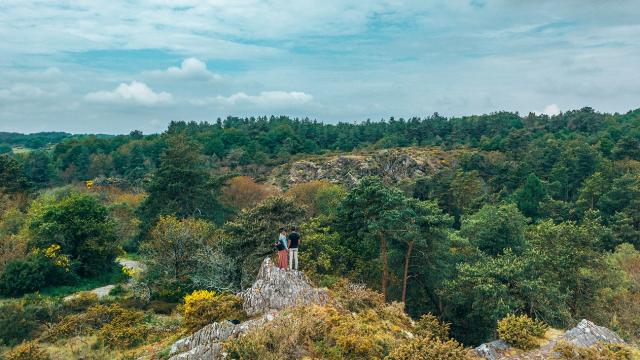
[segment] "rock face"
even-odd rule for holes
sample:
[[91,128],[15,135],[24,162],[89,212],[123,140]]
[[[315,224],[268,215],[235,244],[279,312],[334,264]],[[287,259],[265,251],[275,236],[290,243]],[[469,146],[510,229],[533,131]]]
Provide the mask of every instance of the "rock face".
[[252,287],[238,294],[243,300],[243,308],[249,316],[253,316],[265,313],[272,310],[279,310],[290,307],[299,306],[315,303],[320,304],[326,303],[328,299],[328,294],[326,290],[313,288],[302,272],[298,271],[288,271],[277,268],[272,263],[270,258],[265,258],[262,264],[255,282]]
[[238,294],[243,300],[243,307],[249,316],[259,316],[259,317],[237,324],[227,321],[209,324],[192,335],[182,339],[173,344],[170,353],[170,360],[193,360],[218,359],[224,357],[221,352],[222,342],[238,337],[250,330],[274,319],[278,311],[286,308],[314,303],[321,304],[328,302],[328,294],[326,290],[313,288],[302,272],[282,270],[274,266],[270,259],[266,258],[263,262],[255,282],[252,287]]
[[275,314],[269,313],[259,318],[246,321],[240,324],[235,324],[228,321],[211,323],[190,336],[182,339],[173,344],[170,351],[170,360],[188,360],[217,359],[221,357],[221,350],[223,341],[237,337],[251,329],[274,319]]
[[372,153],[357,155],[343,155],[322,157],[294,162],[274,169],[269,179],[270,183],[283,187],[294,184],[307,182],[315,180],[326,180],[333,183],[340,183],[348,187],[355,185],[361,177],[373,175],[379,176],[390,182],[396,183],[404,179],[409,179],[433,173],[445,167],[451,166],[458,156],[458,152],[454,150],[447,152],[436,149],[424,148],[402,148],[376,151]]
[[501,340],[494,341],[480,345],[474,350],[482,357],[489,360],[524,359],[546,359],[550,358],[557,341],[565,341],[579,347],[591,347],[595,346],[599,343],[624,343],[624,340],[607,328],[599,326],[583,318],[577,326],[567,331],[561,335],[553,339],[539,349],[526,352],[513,353],[516,351],[509,345]]

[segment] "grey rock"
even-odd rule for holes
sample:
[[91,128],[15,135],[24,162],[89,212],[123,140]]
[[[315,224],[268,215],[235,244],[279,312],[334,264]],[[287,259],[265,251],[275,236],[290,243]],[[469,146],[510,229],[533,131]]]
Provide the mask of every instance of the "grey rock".
[[384,178],[386,182],[397,183],[406,179],[412,179],[417,177],[435,173],[446,167],[454,166],[459,155],[456,150],[446,152],[433,148],[402,148],[400,149],[386,149],[369,153],[340,155],[320,157],[298,161],[275,168],[269,177],[269,182],[285,188],[293,184],[303,183],[316,180],[324,180],[334,183],[339,183],[349,187],[355,186],[362,177],[374,175]]
[[326,289],[317,289],[312,287],[306,277],[302,272],[293,270],[283,270],[278,268],[273,265],[270,258],[265,258],[262,264],[255,282],[252,287],[238,294],[243,300],[243,308],[249,316],[253,316],[265,313],[272,310],[281,310],[286,308],[311,304],[325,304],[328,300],[328,293]]
[[503,354],[511,347],[507,343],[502,340],[496,340],[491,342],[483,344],[475,348],[475,349],[479,356],[483,357],[490,360],[496,360],[502,358]]
[[572,343],[577,346],[584,347],[590,347],[595,345],[599,342],[606,343],[624,343],[624,340],[608,328],[599,326],[590,321],[583,319],[577,326],[567,331],[561,336],[563,340]]

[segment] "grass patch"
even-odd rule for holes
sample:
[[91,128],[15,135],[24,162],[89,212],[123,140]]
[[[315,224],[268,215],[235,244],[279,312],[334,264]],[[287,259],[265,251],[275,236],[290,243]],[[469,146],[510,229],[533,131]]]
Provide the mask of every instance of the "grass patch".
[[120,258],[130,260],[140,261],[141,259],[141,255],[138,253],[130,252],[126,252],[125,254],[119,257]]
[[40,290],[40,294],[45,296],[62,297],[78,292],[91,290],[100,287],[112,284],[124,283],[127,279],[127,276],[123,273],[120,264],[115,264],[110,271],[91,278],[82,278],[75,284],[51,287],[44,288]]

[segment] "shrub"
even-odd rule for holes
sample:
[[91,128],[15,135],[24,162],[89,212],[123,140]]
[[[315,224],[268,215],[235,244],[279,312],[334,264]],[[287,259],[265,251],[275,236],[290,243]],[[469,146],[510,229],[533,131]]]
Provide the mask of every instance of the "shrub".
[[497,331],[500,338],[501,339],[514,346],[521,349],[531,349],[537,347],[536,337],[542,337],[548,328],[548,326],[540,321],[534,320],[526,315],[517,316],[512,313],[498,322]]
[[137,311],[131,311],[127,310],[117,315],[108,323],[101,327],[97,334],[99,342],[109,348],[129,348],[140,344],[145,340],[148,333],[147,328],[143,325],[138,325],[143,321],[144,313]]
[[50,327],[47,336],[50,338],[61,338],[78,335],[85,335],[90,334],[104,325],[110,322],[114,319],[125,314],[133,312],[124,308],[118,304],[104,305],[99,304],[90,307],[83,313],[67,315],[57,323]]
[[182,309],[184,322],[184,326],[190,330],[197,330],[210,323],[225,320],[243,320],[246,316],[242,308],[242,302],[240,298],[231,294],[216,294],[215,292],[206,290],[197,290],[185,296],[185,303]]
[[97,304],[99,300],[97,294],[90,292],[82,292],[70,298],[64,302],[64,308],[67,313],[75,313],[82,312],[86,310],[90,307]]
[[449,338],[450,324],[441,322],[438,318],[430,313],[422,315],[420,319],[416,322],[415,327],[415,333],[419,336],[424,337],[428,337],[444,341]]
[[384,359],[389,360],[466,360],[475,358],[463,346],[453,339],[445,340],[437,339],[426,337],[418,337],[409,340],[392,350],[390,354]]
[[609,344],[591,347],[589,348],[579,347],[565,341],[559,341],[552,350],[559,355],[559,359],[566,360],[632,360],[637,359],[638,354],[635,354],[624,345],[620,344]]
[[34,341],[24,342],[11,350],[4,355],[5,360],[46,360],[50,359],[49,354],[43,349]]
[[65,269],[56,265],[52,259],[48,257],[43,253],[34,253],[25,258],[13,260],[7,263],[0,277],[0,293],[5,295],[14,296],[20,296],[24,294],[36,291],[45,286],[56,285],[68,282],[72,280],[72,274]]
[[342,307],[351,312],[357,312],[374,308],[380,308],[384,305],[383,296],[379,293],[369,289],[363,284],[358,284],[350,283],[345,280],[339,282],[331,289],[333,297]]
[[157,314],[170,315],[176,307],[177,305],[176,303],[168,302],[158,300],[154,300],[145,306],[145,310],[146,309],[150,310]]
[[[117,285],[109,291],[109,296],[115,296],[113,297],[121,296],[127,293],[127,289],[121,284],[119,284]],[[126,268],[123,268],[123,272],[124,270]]]
[[22,302],[15,301],[6,303],[0,305],[0,344],[3,343],[10,346],[16,344],[25,339],[29,338],[38,326],[37,322],[25,316],[24,307]]

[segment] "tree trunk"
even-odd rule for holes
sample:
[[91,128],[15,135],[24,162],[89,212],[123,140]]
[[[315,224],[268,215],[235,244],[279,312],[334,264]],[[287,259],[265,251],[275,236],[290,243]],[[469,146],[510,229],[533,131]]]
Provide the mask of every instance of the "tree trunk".
[[406,297],[408,278],[408,272],[409,268],[410,260],[412,253],[414,242],[415,241],[409,241],[407,251],[405,256],[404,271],[403,276],[402,297],[402,298],[401,302],[406,303]]
[[387,297],[388,272],[388,261],[386,245],[386,240],[383,232],[379,230],[378,234],[380,242],[380,254],[383,266],[381,285],[383,297],[383,301],[387,302],[386,301]]

